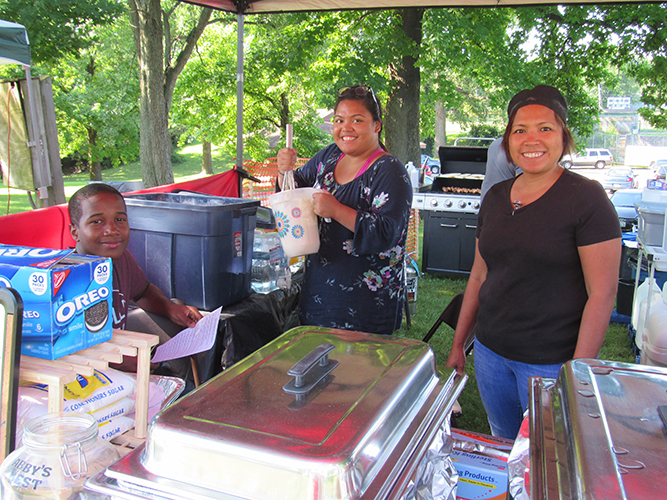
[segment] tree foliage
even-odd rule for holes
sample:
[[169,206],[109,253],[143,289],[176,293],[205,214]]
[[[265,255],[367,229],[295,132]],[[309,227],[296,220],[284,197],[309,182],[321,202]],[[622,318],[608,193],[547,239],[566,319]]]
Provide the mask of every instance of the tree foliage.
[[54,99],[57,112],[60,150],[63,155],[78,153],[85,155],[92,163],[108,159],[113,165],[136,160],[139,153],[139,112],[138,103],[139,93],[131,34],[127,20],[121,19],[113,25],[94,29],[101,42],[82,50],[79,57],[66,56],[52,70],[59,76],[53,79]]
[[30,40],[32,62],[37,63],[57,63],[61,58],[78,56],[80,52],[98,42],[95,28],[112,23],[125,10],[122,0],[0,0],[0,17],[5,20],[19,23],[25,26]]

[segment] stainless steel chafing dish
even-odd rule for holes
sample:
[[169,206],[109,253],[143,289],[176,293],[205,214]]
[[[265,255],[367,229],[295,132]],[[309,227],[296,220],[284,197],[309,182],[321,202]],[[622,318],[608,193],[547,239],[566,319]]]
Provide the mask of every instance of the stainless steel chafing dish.
[[147,442],[86,483],[89,489],[118,498],[219,499],[239,498],[256,500],[337,499],[397,499],[408,486],[424,454],[447,418],[466,380],[447,367],[440,375],[436,369],[434,354],[427,344],[414,340],[313,327],[299,327],[289,331],[166,409],[151,422]]
[[656,407],[667,404],[667,370],[643,365],[587,359],[571,361],[565,364],[557,380],[536,378],[531,378],[530,433],[530,477],[531,499],[590,499],[611,500],[633,498],[651,499],[664,498],[667,490],[667,444],[665,427]]

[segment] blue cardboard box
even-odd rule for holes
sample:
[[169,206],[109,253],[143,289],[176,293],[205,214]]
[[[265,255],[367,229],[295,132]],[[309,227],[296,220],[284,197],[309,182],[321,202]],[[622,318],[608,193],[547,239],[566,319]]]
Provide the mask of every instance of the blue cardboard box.
[[111,339],[112,335],[112,259],[74,254],[72,250],[62,250],[0,245],[0,285],[13,288],[20,294],[24,304],[22,335],[22,354],[45,359],[56,359]]
[[507,499],[508,482],[507,461],[481,454],[466,452],[454,449],[451,455],[453,464],[459,475],[456,498],[462,500],[503,500]]

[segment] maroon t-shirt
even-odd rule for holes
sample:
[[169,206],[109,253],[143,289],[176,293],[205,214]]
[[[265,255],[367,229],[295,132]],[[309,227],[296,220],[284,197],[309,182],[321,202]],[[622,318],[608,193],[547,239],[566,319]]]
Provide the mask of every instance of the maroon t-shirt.
[[130,252],[126,249],[121,257],[113,260],[113,328],[125,330],[129,304],[130,300],[135,301],[139,300],[145,292],[149,284],[143,272]]

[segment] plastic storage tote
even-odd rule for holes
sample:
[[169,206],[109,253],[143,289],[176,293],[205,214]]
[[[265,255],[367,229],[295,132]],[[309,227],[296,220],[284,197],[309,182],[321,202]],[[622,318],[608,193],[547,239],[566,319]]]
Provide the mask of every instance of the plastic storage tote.
[[161,289],[168,297],[181,299],[189,305],[208,311],[240,301],[251,293],[251,273],[252,251],[257,209],[260,204],[260,200],[221,197],[188,192],[174,193],[154,193],[130,195],[125,196],[131,233],[128,248],[146,274],[147,279]]

